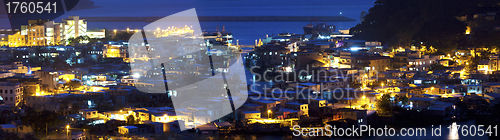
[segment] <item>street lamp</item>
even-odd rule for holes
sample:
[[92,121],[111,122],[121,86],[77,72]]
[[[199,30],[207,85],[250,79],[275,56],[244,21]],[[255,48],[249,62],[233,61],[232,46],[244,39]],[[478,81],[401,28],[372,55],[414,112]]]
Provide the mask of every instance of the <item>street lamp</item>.
[[268,112],[268,118],[270,118],[270,116],[271,110],[266,111]]
[[67,132],[67,136],[69,136],[69,130],[70,126],[68,125],[66,125]]

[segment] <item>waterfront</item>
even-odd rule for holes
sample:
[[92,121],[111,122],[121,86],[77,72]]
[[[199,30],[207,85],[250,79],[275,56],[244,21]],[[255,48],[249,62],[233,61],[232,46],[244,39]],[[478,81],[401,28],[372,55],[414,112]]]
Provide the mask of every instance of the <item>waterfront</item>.
[[[226,30],[231,33],[232,33],[235,39],[239,40],[239,43],[245,45],[254,45],[256,39],[265,38],[266,34],[270,36],[274,34],[285,33],[290,32],[288,33],[304,34],[302,27],[304,27],[311,22],[200,22],[201,30],[208,31],[216,31],[217,26],[219,26],[219,30],[222,30],[222,26],[224,25]],[[111,30],[116,29],[120,30],[124,30],[128,28],[133,29],[139,29],[149,24],[149,22],[93,22],[93,24],[89,24],[88,29],[101,28],[105,28]],[[356,25],[359,21],[350,21],[346,22],[327,22],[336,26],[337,29],[342,30],[346,30]]]

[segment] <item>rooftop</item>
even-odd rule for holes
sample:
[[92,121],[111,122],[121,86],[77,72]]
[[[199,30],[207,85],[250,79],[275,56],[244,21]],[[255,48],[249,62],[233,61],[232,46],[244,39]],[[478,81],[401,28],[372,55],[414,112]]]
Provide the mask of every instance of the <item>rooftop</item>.
[[133,126],[120,126],[120,127],[128,129],[137,129],[137,127]]
[[243,114],[258,113],[261,113],[258,111],[242,111]]
[[435,99],[436,98],[431,98],[417,97],[412,97],[408,100],[414,100],[427,101],[431,101]]
[[91,112],[96,111],[98,110],[92,109],[81,109],[81,111],[87,112]]
[[17,126],[13,124],[0,124],[0,126],[4,129],[13,128],[17,128]]

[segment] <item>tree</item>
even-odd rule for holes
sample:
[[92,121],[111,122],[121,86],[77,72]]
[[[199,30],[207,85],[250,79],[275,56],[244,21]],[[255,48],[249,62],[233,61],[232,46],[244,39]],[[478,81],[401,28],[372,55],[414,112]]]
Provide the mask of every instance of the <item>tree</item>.
[[132,32],[128,33],[129,32],[119,32],[118,34],[117,32],[113,39],[113,41],[117,41],[122,40],[126,41],[130,39],[130,38],[133,34]]
[[434,63],[430,65],[430,69],[431,71],[438,70],[443,70],[446,68],[444,66],[438,63]]
[[77,38],[71,37],[67,39],[68,44],[75,45],[73,44],[79,42],[79,40],[75,39]]
[[76,43],[81,43],[85,41],[86,41],[90,43],[94,43],[98,41],[96,39],[92,39],[88,36],[86,35],[84,36],[79,36],[75,38],[71,37],[67,39],[69,40],[67,40],[70,45],[74,45]]
[[481,52],[479,53],[481,54],[474,56],[476,57],[472,57],[470,62],[469,65],[466,66],[466,70],[468,71],[472,71],[477,70],[477,67],[481,59],[482,60],[489,60],[489,57],[492,55],[491,52],[487,52],[483,51]]
[[426,46],[431,46],[442,52],[447,52],[457,47],[459,39],[463,39],[466,27],[464,23],[456,19],[456,17],[467,15],[473,15],[476,11],[482,9],[478,5],[495,5],[490,3],[484,4],[485,1],[481,0],[476,1],[464,0],[412,0],[403,1],[399,0],[377,0],[375,4],[363,18],[364,19],[361,23],[350,29],[350,33],[354,35],[354,38],[368,40],[378,40],[390,48],[407,47],[414,45],[418,47],[422,44]]
[[127,115],[127,125],[132,125],[137,123],[135,117],[133,115],[129,115],[128,117]]
[[34,111],[27,111],[27,115],[21,118],[21,120],[23,123],[24,124],[30,124],[28,125],[32,126],[33,130],[37,132],[44,130],[45,130],[46,127],[57,127],[58,125],[63,123],[63,122],[59,117],[58,119],[58,114],[52,111],[48,111],[46,110],[39,113],[33,110]]
[[63,70],[69,67],[70,67],[68,63],[66,62],[67,61],[61,58],[55,58],[53,64],[51,65],[55,68],[54,69],[60,70],[61,69]]
[[37,140],[36,136],[32,134],[25,134],[23,140]]
[[16,133],[6,132],[4,132],[4,131],[0,129],[0,140],[20,140],[20,139]]
[[376,105],[377,109],[377,113],[381,116],[392,116],[393,111],[392,106],[390,101],[390,97],[391,98],[389,94],[385,94],[377,100]]
[[73,90],[80,87],[81,85],[80,81],[76,80],[71,80],[63,84],[64,89],[65,88],[70,88],[68,89]]

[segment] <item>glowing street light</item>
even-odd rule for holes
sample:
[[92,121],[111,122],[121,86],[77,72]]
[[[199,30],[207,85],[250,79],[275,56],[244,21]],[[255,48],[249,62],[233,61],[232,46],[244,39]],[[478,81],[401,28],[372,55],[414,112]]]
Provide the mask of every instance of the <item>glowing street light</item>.
[[66,125],[67,135],[68,137],[69,135],[69,130],[70,126],[68,125]]
[[268,118],[270,118],[270,116],[271,110],[266,111],[268,112]]

